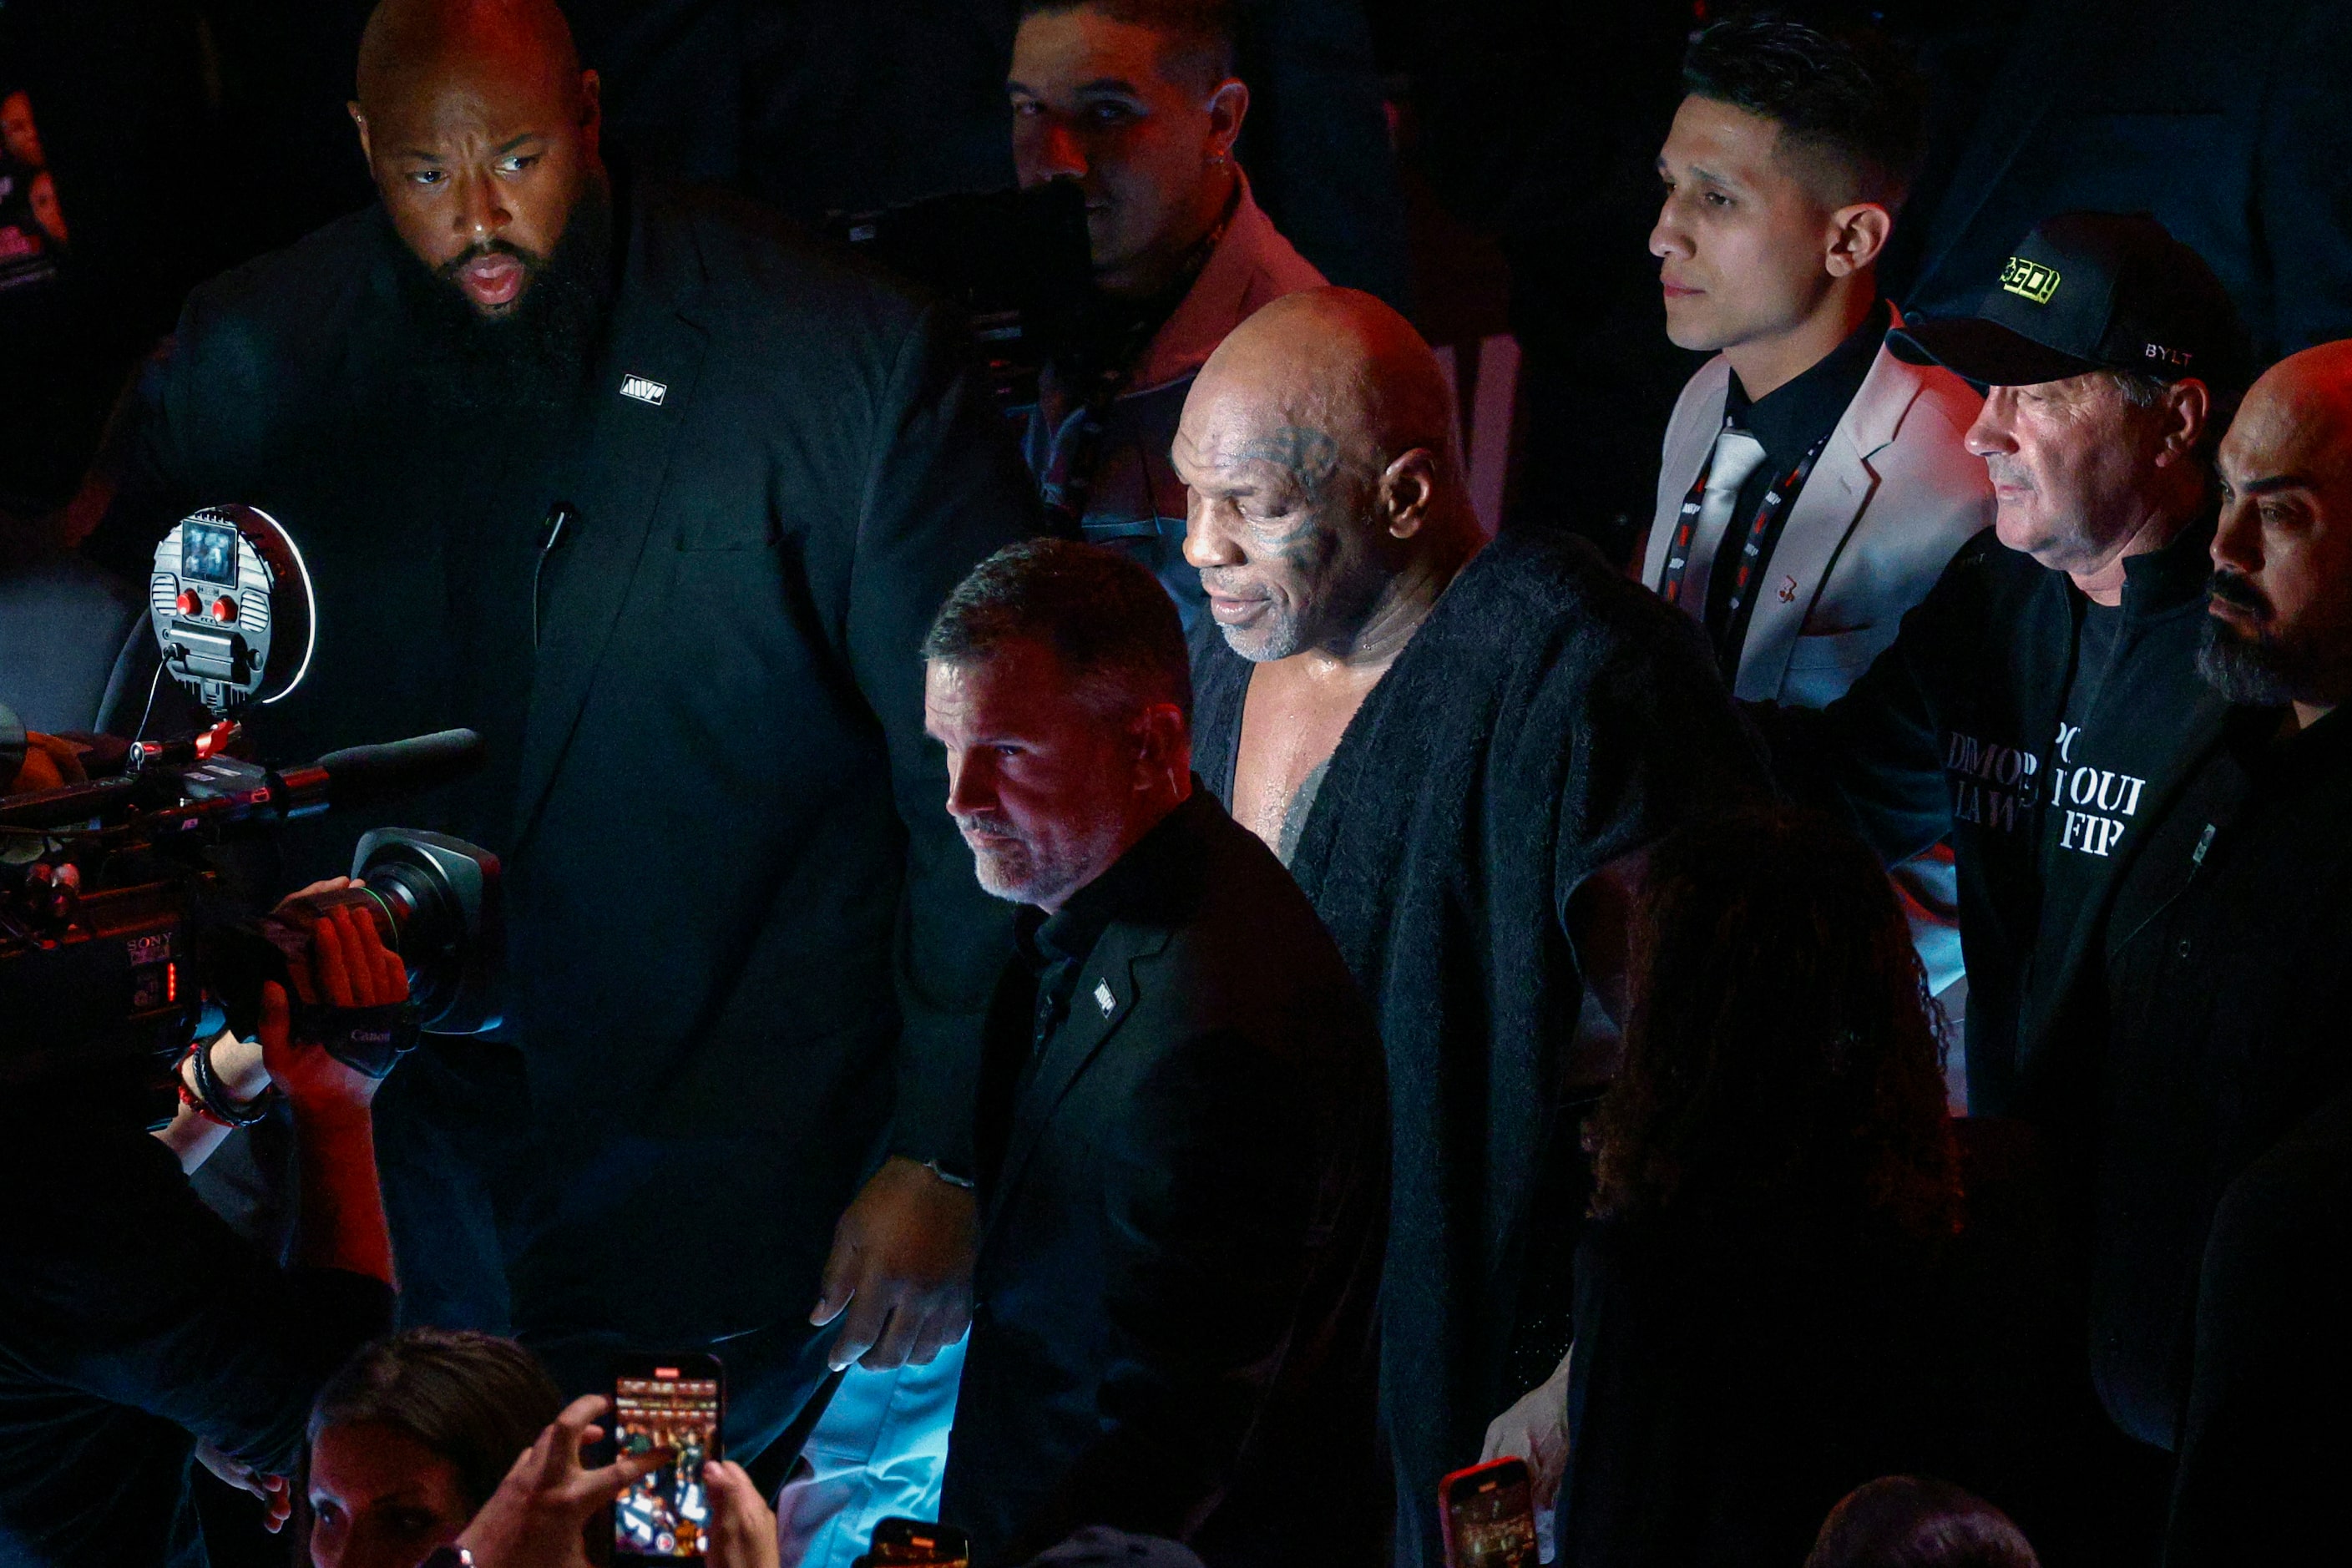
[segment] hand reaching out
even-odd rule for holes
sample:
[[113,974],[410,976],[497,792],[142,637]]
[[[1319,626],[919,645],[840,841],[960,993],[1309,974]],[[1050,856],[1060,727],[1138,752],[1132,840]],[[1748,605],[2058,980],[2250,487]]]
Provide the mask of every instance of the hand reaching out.
[[494,1495],[462,1531],[457,1543],[472,1552],[479,1568],[587,1568],[583,1534],[591,1519],[634,1482],[675,1458],[668,1449],[653,1449],[593,1470],[582,1467],[582,1446],[601,1440],[604,1430],[594,1423],[611,1405],[606,1396],[591,1394],[573,1400],[516,1461]]
[[1524,1459],[1528,1464],[1540,1540],[1549,1540],[1551,1510],[1566,1472],[1570,1454],[1567,1398],[1574,1347],[1549,1377],[1490,1423],[1481,1458],[1482,1463],[1508,1456]]
[[265,1504],[264,1526],[269,1533],[278,1533],[289,1520],[291,1509],[289,1486],[286,1477],[263,1474],[232,1457],[207,1439],[197,1442],[194,1457],[205,1468],[231,1487],[252,1495]]
[[960,1339],[971,1322],[972,1266],[977,1244],[977,1213],[974,1194],[912,1160],[895,1156],[885,1162],[839,1219],[812,1322],[820,1326],[842,1319],[829,1362],[835,1370],[855,1362],[873,1371],[929,1363],[942,1347]]

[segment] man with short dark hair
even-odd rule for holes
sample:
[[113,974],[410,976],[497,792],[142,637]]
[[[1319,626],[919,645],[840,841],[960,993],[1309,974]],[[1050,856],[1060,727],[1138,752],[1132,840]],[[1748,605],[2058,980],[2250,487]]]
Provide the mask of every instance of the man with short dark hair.
[[1234,73],[1234,7],[1226,0],[1025,0],[1010,69],[1013,156],[1023,185],[1074,179],[1084,192],[1097,293],[1040,378],[1039,403],[1028,413],[1024,448],[1049,510],[1064,527],[1135,555],[1159,575],[1190,626],[1202,604],[1198,576],[1182,560],[1183,485],[1169,467],[1168,451],[1193,375],[1228,331],[1269,300],[1324,283],[1260,210],[1234,153],[1250,103],[1250,89]]
[[[934,607],[970,564],[1028,527],[1032,499],[989,411],[961,374],[960,324],[814,248],[772,214],[606,169],[598,89],[550,0],[385,0],[368,24],[352,108],[381,202],[194,292],[167,353],[142,381],[107,542],[135,564],[192,501],[236,499],[266,507],[302,546],[320,602],[318,653],[300,689],[247,721],[265,755],[287,758],[462,722],[484,734],[488,763],[476,780],[401,811],[500,852],[509,875],[509,1041],[431,1037],[384,1091],[382,1154],[409,1322],[518,1329],[572,1390],[600,1385],[617,1345],[725,1345],[730,1446],[748,1458],[786,1426],[833,1360],[922,1361],[962,1331],[969,1263],[968,1092],[981,1011],[1009,939],[935,809],[940,763],[921,732],[918,645]],[[345,864],[365,814],[288,837],[289,856]]]
[[2343,1046],[2352,1000],[2352,729],[2336,710],[2352,697],[2352,342],[2293,355],[2258,381],[2219,449],[2222,499],[2197,668],[2231,706],[2150,789],[2093,938],[2051,986],[2065,998],[2033,1047],[2084,1043],[2103,1057],[2089,1249],[2091,1371],[2108,1415],[2133,1438],[2177,1456],[2164,1560],[2170,1566],[2317,1560],[2340,1531],[2335,1490],[2352,1457],[2340,1415],[2352,1386],[2343,1325],[2351,1319],[2352,1063]]
[[[1882,294],[1877,274],[1922,148],[1923,89],[1915,74],[1874,34],[1836,35],[1783,17],[1721,21],[1697,37],[1685,59],[1685,96],[1658,160],[1666,192],[1649,245],[1660,259],[1668,334],[1678,346],[1717,353],[1685,386],[1667,429],[1642,581],[1703,624],[1736,696],[1817,708],[1839,696],[1895,637],[1900,616],[1925,596],[1958,549],[1992,520],[1986,471],[1961,441],[1983,400],[1947,369],[1908,363],[1882,346],[1900,315]],[[1955,881],[1950,853],[1940,847],[1895,868],[1934,991],[1946,991],[1960,973]]]
[[1389,1063],[1395,1184],[1382,1330],[1383,1415],[1396,1478],[1400,1563],[1437,1562],[1436,1487],[1443,1473],[1475,1461],[1488,1420],[1558,1365],[1566,1344],[1567,1266],[1582,1176],[1567,1104],[1607,1076],[1612,1062],[1574,1050],[1587,994],[1613,1001],[1641,852],[1687,816],[1751,797],[1761,775],[1695,628],[1577,542],[1509,533],[1489,543],[1473,513],[1453,437],[1452,403],[1432,352],[1402,317],[1366,295],[1328,289],[1274,301],[1236,330],[1212,357],[1188,399],[1173,457],[1192,492],[1186,551],[1208,591],[1210,617],[1192,636],[1202,774],[1288,864],[1376,1006]]
[[1895,223],[1920,139],[1918,83],[1884,47],[1771,17],[1718,23],[1696,38],[1685,63],[1685,97],[1658,161],[1666,193],[1650,244],[1659,257],[1669,336],[1680,346],[1718,353],[1686,386],[1667,434],[1643,580],[1703,624],[1738,696],[1821,705],[1842,692],[1894,636],[1896,620],[1925,594],[1957,548],[1991,520],[1985,472],[1960,442],[1982,399],[1946,369],[1907,363],[1880,347],[1896,316],[1879,290],[1876,267]]
[[1234,824],[1191,771],[1189,666],[1178,616],[1146,571],[1119,555],[1071,542],[1040,541],[1000,551],[955,590],[925,642],[927,725],[948,750],[949,810],[973,852],[981,887],[1019,905],[1018,950],[992,1005],[975,1140],[983,1212],[972,1333],[950,1447],[942,1518],[972,1532],[975,1564],[1015,1563],[1088,1524],[1181,1538],[1210,1565],[1371,1562],[1387,1530],[1374,1424],[1375,1312],[1386,1212],[1386,1134],[1380,1049],[1368,1009],[1317,915],[1266,848]]

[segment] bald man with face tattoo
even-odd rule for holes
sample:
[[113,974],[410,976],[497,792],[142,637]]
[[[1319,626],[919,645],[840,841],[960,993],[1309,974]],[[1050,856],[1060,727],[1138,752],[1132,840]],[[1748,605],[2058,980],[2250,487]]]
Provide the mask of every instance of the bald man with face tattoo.
[[[404,820],[471,837],[506,858],[509,997],[502,1039],[431,1039],[386,1089],[383,1166],[408,1321],[519,1331],[575,1391],[600,1383],[614,1346],[718,1347],[729,1368],[731,1451],[748,1459],[793,1416],[830,1361],[924,1362],[964,1328],[971,1240],[969,1085],[981,1010],[1011,940],[941,813],[944,763],[922,732],[920,639],[931,614],[970,566],[1030,528],[1026,479],[960,370],[961,330],[935,310],[809,247],[759,209],[634,178],[601,153],[599,94],[552,0],[384,0],[367,26],[351,113],[379,203],[199,289],[141,387],[99,546],[138,570],[163,530],[196,503],[241,500],[269,510],[303,547],[319,597],[317,660],[302,688],[251,721],[272,759],[463,722],[485,734],[489,763],[468,785],[400,807]],[[289,872],[344,867],[362,819],[329,819],[288,845]]]
[[1397,1479],[1399,1563],[1436,1563],[1435,1488],[1443,1472],[1477,1461],[1488,1421],[1555,1371],[1566,1342],[1566,1254],[1584,1204],[1570,1103],[1612,1070],[1608,1055],[1578,1047],[1587,992],[1612,1005],[1643,850],[1676,823],[1761,788],[1761,776],[1709,657],[1688,621],[1612,571],[1583,542],[1483,535],[1468,503],[1442,376],[1430,350],[1396,312],[1360,292],[1321,289],[1268,303],[1224,340],[1190,392],[1171,457],[1189,489],[1186,557],[1200,570],[1210,614],[1193,635],[1195,769],[1239,820],[1276,849],[1317,908],[1378,1014],[1391,1082],[1392,1210],[1382,1313],[1382,1408]]

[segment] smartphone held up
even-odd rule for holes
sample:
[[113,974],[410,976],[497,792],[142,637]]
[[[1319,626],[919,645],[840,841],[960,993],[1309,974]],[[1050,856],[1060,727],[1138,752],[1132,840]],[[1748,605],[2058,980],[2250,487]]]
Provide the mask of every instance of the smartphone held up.
[[723,1370],[715,1356],[700,1354],[637,1359],[623,1366],[615,1376],[612,1424],[615,1453],[627,1456],[666,1449],[672,1458],[631,1485],[615,1502],[614,1548],[615,1558],[702,1562],[711,1525],[711,1501],[704,1477],[705,1463],[724,1458],[721,1433],[724,1415]]
[[1451,1473],[1441,1481],[1439,1500],[1447,1568],[1538,1568],[1538,1550],[1530,1476],[1524,1459],[1506,1458]]

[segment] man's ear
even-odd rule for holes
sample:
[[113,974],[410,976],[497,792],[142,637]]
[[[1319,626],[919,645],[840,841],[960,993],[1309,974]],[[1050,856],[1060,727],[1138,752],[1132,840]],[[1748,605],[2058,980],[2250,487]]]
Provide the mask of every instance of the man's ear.
[[373,160],[369,129],[367,120],[360,103],[354,100],[347,102],[347,110],[356,128],[363,158],[373,171]]
[[2162,448],[2155,458],[2159,468],[2190,458],[2202,446],[2213,412],[2211,395],[2205,384],[2194,378],[2184,378],[2168,385],[2158,406],[2165,422]]
[[1394,539],[1406,540],[1414,536],[1428,521],[1436,504],[1440,481],[1436,455],[1427,447],[1414,447],[1399,456],[1389,464],[1381,475],[1380,500],[1384,531]]
[[1130,729],[1138,745],[1136,785],[1139,789],[1153,788],[1162,782],[1180,783],[1190,774],[1190,725],[1175,702],[1158,702],[1145,709],[1133,721]]
[[584,143],[592,153],[599,152],[601,131],[601,82],[598,73],[592,69],[583,69],[581,78],[582,108],[581,129]]
[[1852,277],[1874,264],[1885,247],[1894,226],[1894,217],[1885,206],[1874,202],[1853,204],[1838,209],[1830,216],[1830,241],[1824,258],[1824,269],[1833,278]]
[[1246,117],[1250,95],[1247,86],[1237,79],[1229,78],[1218,85],[1207,101],[1211,132],[1207,154],[1210,162],[1218,163],[1229,160]]

